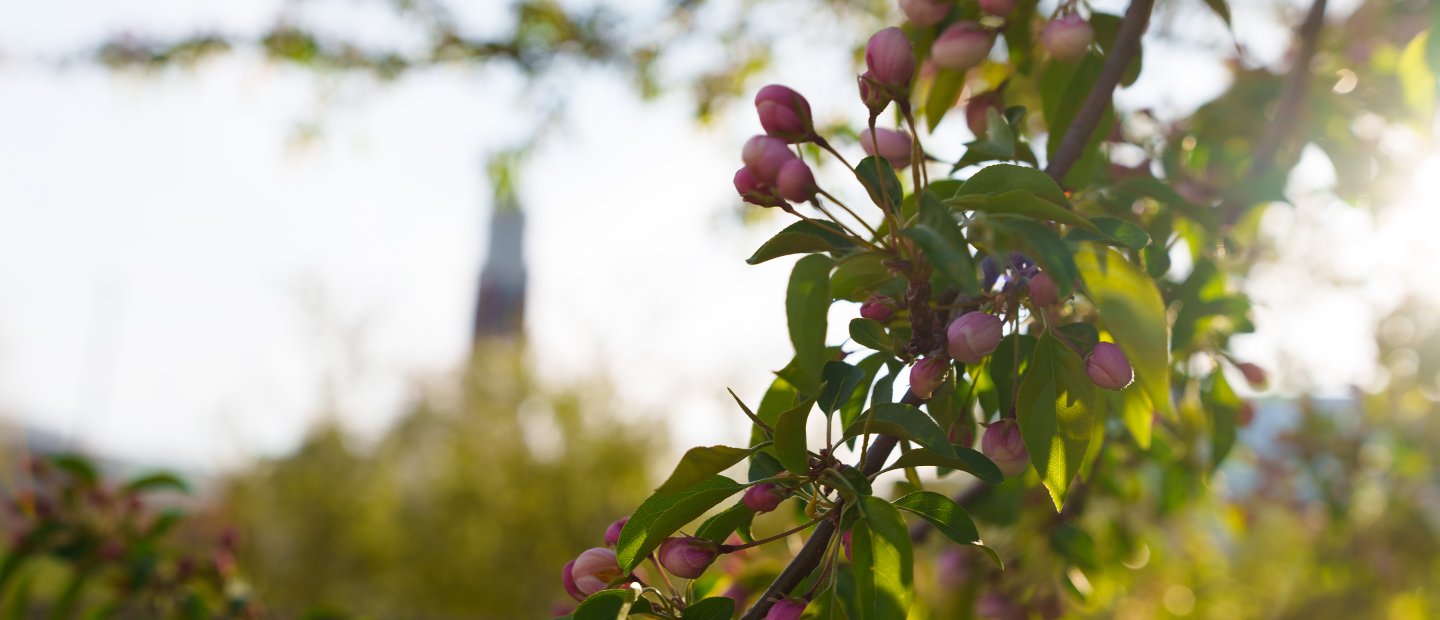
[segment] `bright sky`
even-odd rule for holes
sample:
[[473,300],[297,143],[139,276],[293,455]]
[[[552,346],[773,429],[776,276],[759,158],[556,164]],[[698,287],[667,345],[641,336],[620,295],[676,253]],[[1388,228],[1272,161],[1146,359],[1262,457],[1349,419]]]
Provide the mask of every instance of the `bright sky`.
[[[181,33],[200,26],[245,34],[272,23],[279,1],[55,0],[0,7],[0,248],[0,414],[122,458],[210,471],[293,446],[322,413],[327,376],[335,380],[339,416],[362,433],[382,430],[422,382],[454,368],[464,355],[489,206],[482,159],[522,136],[534,114],[518,105],[521,83],[506,69],[424,71],[387,85],[276,66],[248,54],[229,55],[201,67],[143,76],[111,73],[87,63],[50,64],[118,31]],[[758,129],[746,106],[709,129],[695,127],[683,96],[642,103],[622,79],[596,72],[573,76],[569,125],[540,149],[521,188],[529,220],[530,332],[540,372],[558,382],[607,375],[627,408],[669,418],[681,445],[740,440],[742,433],[726,385],[754,400],[789,354],[782,309],[787,260],[749,268],[742,259],[782,222],[739,225],[730,180],[742,141]],[[1316,345],[1311,331],[1375,311],[1367,301],[1296,300],[1279,271],[1263,275],[1261,330],[1271,333],[1245,343],[1246,353],[1264,363]],[[1202,50],[1227,44],[1216,22],[1189,45],[1147,49],[1146,62],[1177,69],[1145,74],[1120,103],[1182,112],[1224,88],[1224,69]],[[820,114],[860,114],[848,71],[825,75],[812,66],[844,66],[847,51],[820,26],[781,53],[776,78],[808,93]],[[1272,62],[1284,52],[1282,34],[1264,23],[1270,12],[1237,1],[1238,34],[1258,59]],[[353,3],[317,3],[329,23],[380,41],[400,34]],[[1319,363],[1316,382],[1330,387],[1364,379],[1368,364]],[[1378,238],[1423,245],[1415,221],[1401,218],[1376,228]],[[474,3],[461,21],[478,32],[497,27],[496,3]],[[1359,353],[1369,346],[1364,330],[1330,331],[1329,346]],[[1418,284],[1402,272],[1374,294],[1382,298]],[[316,122],[319,139],[297,142],[296,130]],[[1293,217],[1337,209],[1320,199]],[[836,340],[852,308],[835,309]],[[1365,264],[1384,269],[1394,257],[1370,255]],[[1183,14],[1186,23],[1204,23],[1203,7]],[[1325,161],[1310,165],[1323,184]],[[1341,16],[1354,2],[1336,2]]]

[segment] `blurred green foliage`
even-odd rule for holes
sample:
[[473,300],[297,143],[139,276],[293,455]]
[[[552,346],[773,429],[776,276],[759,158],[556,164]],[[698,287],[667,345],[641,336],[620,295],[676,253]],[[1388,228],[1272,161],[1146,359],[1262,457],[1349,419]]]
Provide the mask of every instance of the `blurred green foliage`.
[[558,583],[561,568],[580,549],[603,545],[604,528],[623,515],[654,486],[650,455],[663,453],[661,426],[621,418],[599,385],[556,392],[538,385],[519,346],[502,342],[482,343],[468,368],[450,384],[427,391],[409,413],[371,447],[359,447],[332,424],[314,433],[293,455],[264,462],[231,480],[222,500],[247,535],[241,558],[253,572],[256,594],[272,611],[287,615],[318,605],[365,616],[419,618],[528,618],[566,598]]

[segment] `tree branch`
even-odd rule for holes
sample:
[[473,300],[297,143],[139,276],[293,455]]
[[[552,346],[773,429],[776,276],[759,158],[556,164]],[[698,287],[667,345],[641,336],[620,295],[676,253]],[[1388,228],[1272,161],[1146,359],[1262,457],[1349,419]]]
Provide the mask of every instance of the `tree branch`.
[[[801,549],[760,598],[740,620],[762,620],[775,602],[785,597],[818,567],[836,531],[837,520],[827,519],[819,524]],[[864,459],[865,466],[862,471],[867,477],[881,469],[898,442],[896,438],[886,435],[880,435],[871,446]],[[918,407],[924,401],[908,390],[900,402]]]
[[1110,106],[1114,91],[1129,64],[1140,48],[1140,39],[1147,26],[1155,0],[1133,0],[1127,10],[1116,39],[1097,80],[1045,170],[1057,183],[1061,183],[1072,166],[1077,162],[1104,112]]
[[[1279,102],[1275,110],[1273,119],[1256,145],[1250,168],[1247,173],[1247,181],[1255,181],[1270,171],[1280,150],[1298,123],[1311,74],[1310,65],[1317,51],[1319,35],[1324,23],[1326,0],[1314,0],[1298,31],[1300,48],[1286,76]],[[1241,202],[1229,198],[1222,207],[1222,222],[1232,226],[1240,214]]]

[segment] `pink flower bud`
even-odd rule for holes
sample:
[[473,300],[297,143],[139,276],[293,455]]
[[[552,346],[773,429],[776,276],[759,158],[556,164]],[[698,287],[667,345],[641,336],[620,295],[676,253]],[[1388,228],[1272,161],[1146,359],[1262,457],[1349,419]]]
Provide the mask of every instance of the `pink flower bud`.
[[1116,390],[1122,390],[1133,381],[1133,370],[1123,351],[1117,345],[1107,342],[1099,342],[1086,360],[1086,371],[1094,383],[1101,388]]
[[1055,59],[1071,63],[1082,58],[1094,40],[1094,28],[1077,14],[1071,13],[1047,23],[1040,37],[1044,46]]
[[1263,368],[1253,363],[1246,362],[1237,364],[1237,366],[1248,383],[1253,389],[1260,390],[1265,388],[1268,382],[1266,373]]
[[615,551],[607,548],[591,548],[581,553],[570,567],[571,580],[576,591],[581,594],[581,599],[597,592],[608,588],[610,583],[622,576]]
[[565,590],[571,597],[578,601],[582,601],[587,597],[576,586],[572,572],[575,561],[572,560],[565,565],[562,572],[562,582]]
[[797,92],[783,85],[772,84],[761,88],[754,99],[760,122],[766,133],[791,143],[808,141],[814,134],[811,110],[807,100]]
[[618,542],[619,538],[624,526],[628,521],[630,517],[624,517],[617,520],[608,526],[605,532],[604,537],[605,544],[609,547],[614,547]]
[[880,296],[872,296],[861,305],[859,312],[861,317],[877,321],[882,323],[887,321],[894,315],[894,307],[893,303],[889,298]]
[[748,488],[744,494],[742,500],[745,506],[754,513],[766,513],[776,510],[788,494],[784,488],[774,483],[764,483]]
[[993,109],[1003,114],[999,91],[991,91],[971,97],[966,104],[965,111],[967,126],[976,137],[982,137],[988,134],[988,110]]
[[807,600],[799,598],[785,598],[775,603],[771,608],[765,617],[765,620],[798,620],[802,615],[808,604]]
[[879,83],[899,93],[908,94],[915,67],[915,59],[911,43],[899,28],[890,27],[881,30],[873,35],[868,41],[865,53],[865,61],[871,77]]
[[686,579],[694,579],[700,576],[719,555],[718,545],[710,541],[695,537],[671,537],[661,543],[657,555],[659,563],[671,574]]
[[782,165],[797,158],[782,139],[761,135],[750,138],[743,147],[742,154],[742,159],[745,165],[760,182],[766,184],[775,184],[777,176]]
[[899,0],[899,5],[907,20],[918,27],[927,28],[940,23],[949,13],[954,3],[941,0]]
[[812,172],[808,165],[797,158],[787,161],[780,167],[776,180],[776,185],[781,196],[792,202],[806,202],[814,198],[818,189]]
[[749,168],[742,167],[735,173],[733,181],[735,188],[743,200],[752,204],[767,207],[782,206],[786,204],[783,199],[776,194],[774,189],[760,181]]
[[880,128],[876,129],[873,139],[870,129],[861,130],[859,137],[862,148],[868,155],[884,157],[896,169],[904,168],[910,164],[911,152],[911,138],[907,133]]
[[982,453],[993,462],[1007,478],[1022,474],[1031,461],[1018,425],[1011,419],[1003,419],[989,425],[982,436],[981,443]]
[[976,22],[964,21],[953,24],[941,33],[932,44],[931,53],[935,63],[941,68],[964,71],[981,64],[988,56],[993,43],[993,35]]
[[957,318],[947,327],[947,350],[951,357],[963,363],[970,364],[977,363],[996,349],[1002,337],[1003,322],[997,317],[980,311],[971,311]]
[[1016,7],[1016,0],[979,0],[979,6],[982,12],[987,14],[1005,17],[1009,15]]
[[1028,283],[1029,297],[1035,305],[1043,307],[1053,306],[1060,301],[1058,288],[1047,273],[1041,272],[1030,278]]
[[892,98],[884,92],[884,87],[874,77],[872,72],[866,71],[858,77],[859,93],[862,101],[874,116],[878,116],[889,104]]
[[912,368],[909,377],[910,389],[915,395],[928,400],[933,396],[935,390],[941,385],[950,366],[950,360],[942,356],[931,356],[916,362]]

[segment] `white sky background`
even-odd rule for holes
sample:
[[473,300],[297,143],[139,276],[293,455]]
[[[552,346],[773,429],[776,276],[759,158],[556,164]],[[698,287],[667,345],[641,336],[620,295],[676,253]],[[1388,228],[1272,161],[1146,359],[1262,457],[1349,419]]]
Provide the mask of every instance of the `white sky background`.
[[[337,409],[351,427],[374,434],[396,417],[421,380],[452,370],[465,354],[490,195],[483,172],[483,156],[520,138],[535,115],[518,104],[523,84],[508,68],[420,70],[390,84],[310,73],[242,53],[154,75],[117,74],[81,62],[56,70],[47,60],[84,50],[119,31],[180,35],[199,27],[246,34],[269,26],[281,3],[156,0],[0,0],[0,414],[125,459],[211,471],[292,447],[322,413],[325,377],[339,375]],[[748,268],[742,259],[784,221],[739,225],[730,180],[742,141],[759,128],[746,104],[708,130],[693,124],[690,101],[678,94],[644,104],[624,80],[603,71],[574,74],[568,126],[550,138],[529,167],[521,189],[528,222],[529,328],[537,364],[557,382],[603,375],[613,379],[626,408],[669,418],[679,446],[741,440],[740,420],[723,389],[730,385],[752,402],[789,355],[782,308],[789,260]],[[1148,48],[1141,83],[1120,94],[1121,105],[1184,112],[1225,88],[1225,71],[1205,50],[1228,43],[1199,2],[1176,18],[1199,29],[1189,44]],[[1313,345],[1312,328],[1359,320],[1421,281],[1398,274],[1369,299],[1297,304],[1283,271],[1256,275],[1277,282],[1259,291],[1262,337],[1248,340],[1244,351],[1263,363]],[[818,22],[803,39],[779,47],[775,78],[805,91],[820,114],[860,115],[845,47]],[[1273,62],[1285,51],[1270,10],[1235,1],[1239,34],[1257,60]],[[406,40],[364,3],[317,3],[325,23],[379,41]],[[1317,358],[1313,383],[1334,388],[1365,379],[1369,366]],[[460,13],[475,33],[503,24],[501,3],[486,0]],[[1425,244],[1414,221],[1402,218],[1375,232],[1392,243]],[[1368,331],[1330,331],[1329,346],[1365,355]],[[698,45],[679,54],[678,71],[716,51]],[[320,138],[297,147],[295,129],[316,120]],[[838,340],[851,310],[839,306],[831,323]],[[1356,251],[1378,269],[1392,258]],[[954,145],[963,141],[963,123],[949,123]],[[1326,162],[1308,165],[1323,185]],[[628,0],[622,6],[645,10],[655,2]],[[1341,16],[1355,3],[1335,2]]]

